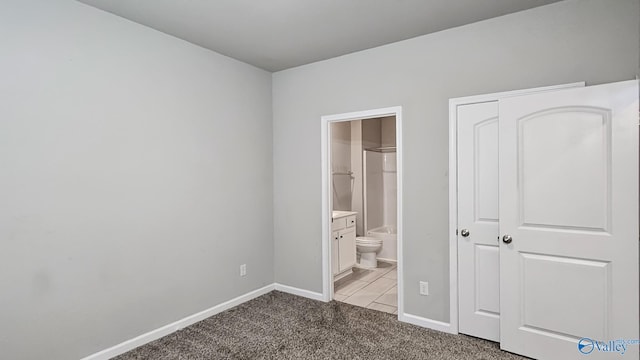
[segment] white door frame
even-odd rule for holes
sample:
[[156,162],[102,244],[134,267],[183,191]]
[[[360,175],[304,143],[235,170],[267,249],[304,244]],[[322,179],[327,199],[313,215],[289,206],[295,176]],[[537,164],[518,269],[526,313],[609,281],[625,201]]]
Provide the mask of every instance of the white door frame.
[[403,313],[403,279],[402,242],[403,232],[402,219],[402,183],[403,168],[402,163],[403,156],[402,131],[402,110],[401,106],[323,116],[321,118],[321,144],[322,178],[322,273],[323,283],[322,300],[331,301],[334,297],[332,284],[333,278],[331,263],[331,215],[332,211],[331,174],[330,168],[331,162],[331,136],[330,124],[336,122],[370,119],[391,116],[395,116],[396,122],[397,202],[397,231],[398,313],[400,319]]
[[450,332],[454,333],[458,333],[458,264],[457,228],[458,230],[457,207],[458,202],[457,193],[457,110],[458,106],[487,102],[497,101],[502,98],[540,92],[550,91],[585,86],[585,82],[577,82],[567,84],[510,91],[464,97],[449,99],[449,238],[450,288]]

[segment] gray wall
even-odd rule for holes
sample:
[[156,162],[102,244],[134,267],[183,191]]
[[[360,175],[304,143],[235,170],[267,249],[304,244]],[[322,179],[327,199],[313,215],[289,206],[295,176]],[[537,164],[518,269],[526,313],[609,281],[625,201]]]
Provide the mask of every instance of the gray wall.
[[372,119],[366,119],[365,121],[361,121],[362,129],[362,145],[363,149],[376,148],[381,146],[382,133],[382,129],[381,122],[383,118],[374,118]]
[[396,125],[395,116],[392,116],[381,119],[381,147],[391,147],[396,146]]
[[[403,109],[404,196],[403,200],[405,308],[407,313],[443,321],[449,320],[448,218],[448,98],[587,80],[590,85],[634,78],[639,66],[639,0],[569,0],[558,3],[292,69],[274,73],[274,211],[275,277],[277,282],[321,293],[321,200],[320,117],[326,115],[400,105]],[[430,296],[419,296],[418,280],[430,281]]]
[[[0,4],[0,236],[0,359],[78,359],[273,282],[271,74],[71,0],[3,0]],[[248,263],[248,276],[239,278],[239,264]]]
[[345,174],[352,171],[351,154],[351,124],[348,122],[337,122],[331,124],[331,158],[333,193],[333,210],[351,211],[352,207],[351,176]]
[[364,226],[363,209],[364,205],[363,198],[363,130],[362,126],[363,122],[360,120],[349,121],[351,128],[351,166],[353,173],[353,178],[352,211],[357,212],[356,217],[356,236],[364,236]]

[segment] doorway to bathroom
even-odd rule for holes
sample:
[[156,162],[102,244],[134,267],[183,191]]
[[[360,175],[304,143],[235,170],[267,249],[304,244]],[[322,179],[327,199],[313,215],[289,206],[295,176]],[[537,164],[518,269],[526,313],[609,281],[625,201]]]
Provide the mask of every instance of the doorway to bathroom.
[[323,297],[326,301],[334,300],[389,313],[402,317],[402,218],[401,214],[402,174],[401,107],[389,108],[335,115],[322,117],[322,163]]

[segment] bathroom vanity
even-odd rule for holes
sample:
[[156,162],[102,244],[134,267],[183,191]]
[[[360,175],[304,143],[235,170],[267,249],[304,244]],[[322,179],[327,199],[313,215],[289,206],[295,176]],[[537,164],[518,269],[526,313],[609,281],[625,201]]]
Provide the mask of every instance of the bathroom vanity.
[[332,242],[331,246],[332,252],[331,256],[332,264],[332,272],[334,276],[334,281],[344,277],[352,273],[352,269],[356,263],[356,216],[357,212],[347,211],[333,211],[332,216]]

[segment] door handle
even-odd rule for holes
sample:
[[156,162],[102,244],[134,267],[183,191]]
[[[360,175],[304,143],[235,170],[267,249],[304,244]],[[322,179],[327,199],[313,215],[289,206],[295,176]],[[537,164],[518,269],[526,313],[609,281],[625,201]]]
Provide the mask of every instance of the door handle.
[[512,236],[508,235],[504,235],[502,240],[505,244],[509,244],[511,243],[513,239],[512,240]]
[[460,233],[462,235],[460,236],[467,237],[471,234],[470,233],[467,229],[462,229]]

